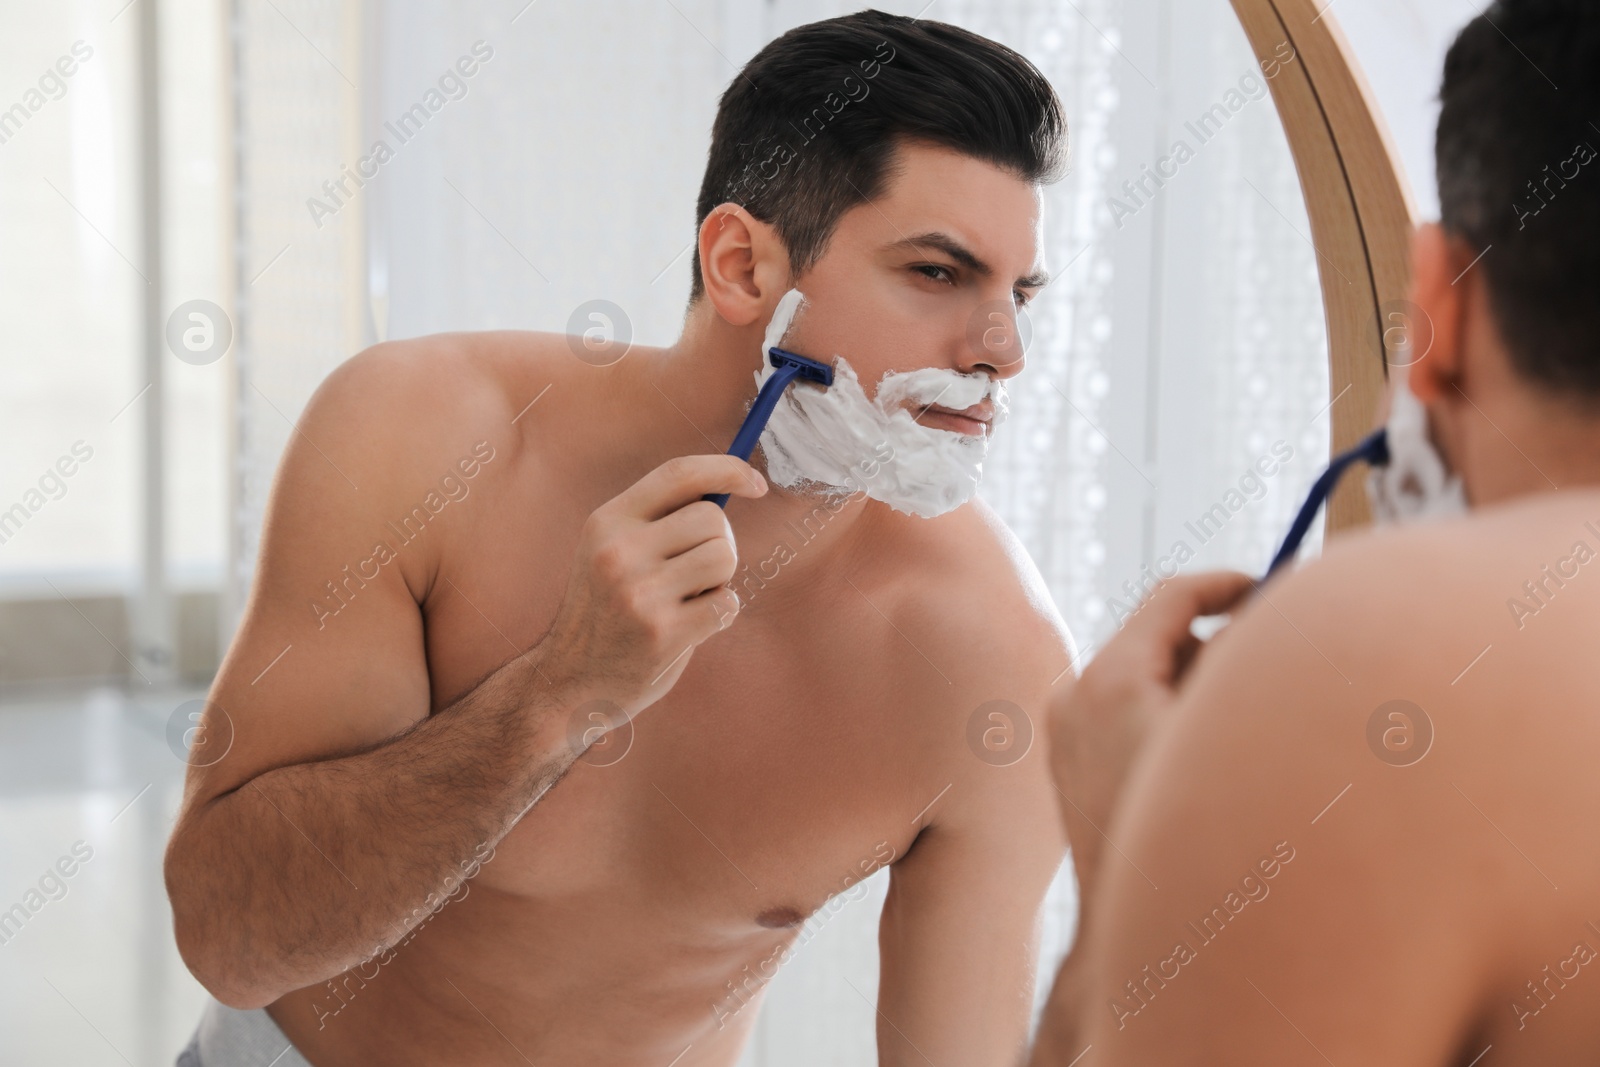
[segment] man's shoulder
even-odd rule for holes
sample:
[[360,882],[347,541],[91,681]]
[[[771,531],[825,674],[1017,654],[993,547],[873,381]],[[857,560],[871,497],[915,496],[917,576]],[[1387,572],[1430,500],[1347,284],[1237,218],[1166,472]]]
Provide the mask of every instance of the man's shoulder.
[[356,445],[369,456],[368,466],[379,465],[399,475],[438,465],[433,460],[482,440],[514,454],[520,449],[526,426],[518,426],[518,414],[536,400],[541,390],[558,382],[567,368],[559,356],[563,339],[558,335],[513,331],[447,333],[379,343],[347,359],[323,380],[306,406],[301,428],[314,439],[330,438]]
[[[1199,659],[1184,687],[1174,733],[1163,742],[1191,789],[1214,789],[1238,775],[1255,797],[1272,797],[1264,811],[1301,810],[1309,821],[1351,787],[1351,800],[1338,801],[1350,851],[1359,851],[1381,827],[1392,847],[1401,841],[1460,860],[1482,846],[1483,811],[1497,811],[1531,838],[1565,824],[1557,813],[1592,811],[1600,793],[1590,767],[1600,756],[1600,676],[1587,667],[1600,634],[1600,562],[1600,494],[1574,490],[1510,502],[1459,519],[1351,534],[1335,541],[1322,559],[1263,587]],[[1519,875],[1515,851],[1496,857],[1496,876]],[[1396,810],[1409,813],[1402,832],[1391,817]],[[1335,824],[1322,819],[1316,832],[1327,836]],[[1345,888],[1350,876],[1340,874],[1329,883]]]
[[[1062,845],[1043,741],[1049,700],[1069,672],[1077,651],[1040,573],[1021,542],[989,504],[979,499],[932,520],[908,519],[884,557],[897,561],[895,605],[886,614],[893,631],[892,646],[909,647],[905,679],[896,685],[914,732],[905,739],[919,756],[936,802],[920,818],[945,844],[932,846],[965,870],[968,884],[981,884],[990,874],[1008,880],[1007,889],[1030,909],[1059,864]],[[939,879],[951,877],[951,867],[935,864]]]
[[515,390],[523,381],[542,375],[546,380],[560,373],[564,365],[555,356],[563,339],[559,335],[514,331],[444,333],[379,343],[344,361],[324,381],[318,391],[319,398],[334,398],[395,414],[446,421],[460,418],[463,414],[499,414],[516,400]]
[[934,520],[909,521],[902,536],[908,542],[897,555],[908,563],[902,606],[915,617],[938,619],[951,639],[967,647],[969,657],[1013,669],[1050,669],[1046,682],[1060,672],[1077,652],[1047,584],[1022,542],[990,505],[977,497],[968,504]]
[[[1487,508],[1457,519],[1362,531],[1334,539],[1321,559],[1262,589],[1261,601],[1302,629],[1306,640],[1332,656],[1334,652],[1369,663],[1417,664],[1434,655],[1444,662],[1470,644],[1469,655],[1527,629],[1531,617],[1563,600],[1577,608],[1581,601],[1600,608],[1600,566],[1586,566],[1600,556],[1600,493],[1586,490],[1544,493]],[[1577,610],[1568,610],[1568,621],[1588,623]]]

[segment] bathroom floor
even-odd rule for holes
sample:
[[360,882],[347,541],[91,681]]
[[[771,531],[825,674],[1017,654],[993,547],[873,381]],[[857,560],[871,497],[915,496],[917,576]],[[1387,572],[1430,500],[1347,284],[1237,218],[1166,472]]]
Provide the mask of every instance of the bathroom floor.
[[176,951],[161,870],[162,852],[179,803],[185,764],[167,745],[167,722],[181,705],[204,694],[197,690],[146,691],[134,697],[110,687],[0,695],[0,1036],[0,1065],[64,1064],[73,1067],[170,1067],[192,1032],[206,995],[184,967]]

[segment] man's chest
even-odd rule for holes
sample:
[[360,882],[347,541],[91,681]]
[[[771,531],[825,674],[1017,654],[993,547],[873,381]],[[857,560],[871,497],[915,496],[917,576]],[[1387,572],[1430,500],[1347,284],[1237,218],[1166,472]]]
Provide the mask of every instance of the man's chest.
[[[738,924],[768,913],[769,926],[798,922],[832,896],[905,853],[920,828],[916,818],[937,773],[916,736],[915,698],[862,657],[820,655],[811,640],[799,647],[738,630],[739,622],[697,649],[681,679],[668,695],[588,748],[508,840],[512,856],[563,856],[556,892],[608,890],[631,884],[646,896],[679,900],[701,914],[727,915]],[[566,736],[576,743],[587,723],[598,734],[602,724],[591,708],[571,711]]]
[[[739,925],[797,923],[828,899],[906,853],[920,826],[917,815],[940,788],[938,717],[891,643],[903,641],[865,600],[854,614],[824,595],[752,608],[698,648],[674,689],[631,722],[600,736],[614,721],[600,703],[564,710],[560,733],[580,755],[566,775],[500,844],[482,877],[488,885],[533,897],[664,903]],[[430,669],[440,707],[506,659],[536,644],[560,605],[577,536],[576,529],[561,535],[543,532],[538,554],[477,554],[431,602],[428,629]]]

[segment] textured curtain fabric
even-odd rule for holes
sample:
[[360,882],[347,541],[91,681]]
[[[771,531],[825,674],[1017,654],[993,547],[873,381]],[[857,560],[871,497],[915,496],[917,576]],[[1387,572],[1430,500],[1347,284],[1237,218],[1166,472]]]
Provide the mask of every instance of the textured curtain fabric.
[[333,215],[314,215],[309,203],[329,200],[322,184],[341,177],[341,167],[358,163],[361,66],[360,7],[349,0],[231,0],[230,29],[235,86],[235,148],[232,159],[235,210],[234,275],[234,385],[232,398],[229,561],[221,598],[225,635],[237,621],[254,573],[264,511],[274,471],[306,401],[324,377],[365,343],[360,213],[347,207]]

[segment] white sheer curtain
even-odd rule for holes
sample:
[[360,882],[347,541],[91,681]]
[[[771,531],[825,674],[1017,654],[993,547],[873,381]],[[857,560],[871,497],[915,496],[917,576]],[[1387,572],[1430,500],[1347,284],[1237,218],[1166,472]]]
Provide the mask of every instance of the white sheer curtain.
[[[466,0],[447,6],[408,0],[362,6],[354,0],[235,0],[240,22],[242,252],[233,603],[249,582],[266,486],[294,417],[324,374],[370,339],[461,329],[518,328],[564,331],[579,304],[601,297],[622,307],[635,340],[662,345],[676,338],[688,286],[694,203],[717,97],[741,63],[785,28],[862,7],[819,0],[640,0],[615,4]],[[1070,114],[1072,174],[1047,193],[1048,266],[1057,276],[1031,312],[1033,343],[983,493],[1022,538],[1086,653],[1114,632],[1119,602],[1182,540],[1195,555],[1185,566],[1262,566],[1325,453],[1326,362],[1316,259],[1298,185],[1271,100],[1239,93],[1240,78],[1259,70],[1225,0],[916,0],[882,7],[963,24],[1026,53],[1054,82]],[[883,876],[828,920],[772,984],[745,1064],[763,1066],[873,1063],[877,919]],[[480,40],[493,54],[339,211],[314,226],[306,204]],[[1130,216],[1110,203],[1183,139],[1194,154]],[[1049,900],[1043,982],[1070,937],[1076,901],[1064,876]],[[1246,475],[1280,441],[1293,455],[1256,488]],[[1203,145],[1186,127],[1215,105],[1226,115]]]
[[[947,0],[935,12],[1026,53],[1054,82],[1069,112],[1073,163],[1069,177],[1046,194],[1048,256],[1055,279],[1033,306],[1028,371],[1014,383],[1013,417],[981,491],[1019,536],[1038,565],[1087,661],[1166,562],[1184,568],[1228,566],[1261,571],[1326,453],[1326,341],[1314,250],[1296,173],[1262,73],[1227,2],[1005,0],[994,2]],[[1047,902],[1039,998],[1072,934],[1077,904],[1074,880],[1063,870]],[[1224,109],[1198,137],[1189,127],[1215,105]],[[1145,175],[1182,154],[1186,162],[1165,164],[1161,185]],[[1259,478],[1259,458],[1274,475]]]

